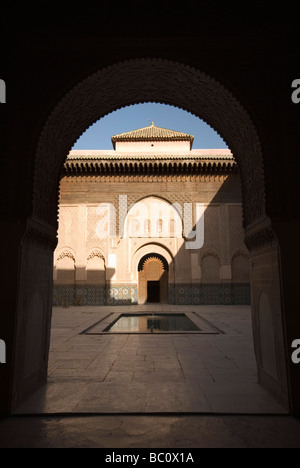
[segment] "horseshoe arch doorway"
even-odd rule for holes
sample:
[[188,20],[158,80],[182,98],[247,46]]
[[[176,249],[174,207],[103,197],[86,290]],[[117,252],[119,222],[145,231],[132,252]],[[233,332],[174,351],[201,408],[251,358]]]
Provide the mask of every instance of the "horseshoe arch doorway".
[[139,304],[152,303],[168,303],[168,273],[169,269],[167,261],[163,256],[153,253],[146,255],[140,260],[138,267],[138,300]]

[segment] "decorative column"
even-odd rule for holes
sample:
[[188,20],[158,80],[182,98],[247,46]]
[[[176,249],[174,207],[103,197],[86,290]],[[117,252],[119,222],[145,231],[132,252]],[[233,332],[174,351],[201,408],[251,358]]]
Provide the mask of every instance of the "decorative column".
[[246,228],[245,242],[250,252],[251,272],[251,290],[252,320],[255,352],[256,354],[259,382],[277,396],[284,405],[288,408],[288,395],[286,362],[281,295],[281,279],[278,241],[273,232],[269,218],[262,216]]
[[87,225],[86,227],[87,220],[86,205],[80,204],[77,208],[77,217],[76,221],[77,227],[76,231],[80,234],[76,236],[75,244],[76,260],[76,272],[75,281],[78,286],[85,284],[86,280],[86,266],[87,260],[86,243],[86,239]]
[[199,253],[198,252],[196,253],[191,253],[191,276],[192,284],[196,284],[199,285],[199,283],[201,280],[201,269],[200,264]]
[[35,218],[30,218],[27,222],[27,227],[21,242],[19,273],[19,282],[15,346],[14,381],[11,408],[13,410],[42,385],[46,382],[49,350],[52,307],[53,267],[53,253],[57,244],[56,229]]
[[230,252],[230,237],[229,214],[229,208],[227,204],[221,204],[219,208],[219,215],[220,237],[220,252],[221,260],[220,273],[220,277],[221,281],[231,281],[232,277],[231,265]]

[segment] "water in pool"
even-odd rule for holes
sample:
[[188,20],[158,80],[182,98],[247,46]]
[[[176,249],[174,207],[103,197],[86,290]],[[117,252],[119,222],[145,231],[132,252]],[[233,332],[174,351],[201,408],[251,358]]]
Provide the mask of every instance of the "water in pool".
[[136,314],[132,315],[128,314],[122,314],[117,320],[103,331],[107,332],[117,333],[148,332],[150,333],[188,331],[201,331],[185,314]]

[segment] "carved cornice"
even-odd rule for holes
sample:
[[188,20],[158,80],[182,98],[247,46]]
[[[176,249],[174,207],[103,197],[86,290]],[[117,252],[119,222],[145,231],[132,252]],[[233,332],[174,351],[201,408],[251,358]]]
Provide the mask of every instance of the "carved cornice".
[[171,160],[176,160],[185,162],[188,161],[226,161],[235,160],[230,150],[226,149],[204,150],[206,149],[196,149],[188,152],[184,151],[176,152],[164,151],[166,152],[150,152],[141,151],[137,152],[105,150],[71,150],[66,161],[95,161],[99,160],[106,161],[125,161],[154,160],[158,161]]
[[232,172],[238,172],[238,167],[233,159],[212,161],[212,160],[201,161],[189,160],[191,161],[173,160],[166,160],[162,161],[156,160],[142,160],[138,161],[134,160],[123,161],[87,160],[79,160],[73,161],[69,160],[64,164],[63,176],[98,175],[112,176],[135,175],[141,176],[144,175],[187,175],[228,174]]
[[62,178],[64,183],[72,183],[76,182],[85,183],[89,182],[96,183],[129,182],[139,182],[143,183],[154,182],[175,182],[209,182],[213,181],[218,182],[224,182],[229,174],[225,173],[187,174],[151,174],[147,173],[143,174],[116,174],[111,175],[111,174],[94,175],[86,174],[67,175]]
[[54,251],[57,245],[57,231],[51,226],[36,218],[32,217],[27,222],[27,227],[24,235],[22,241],[22,245],[31,245],[44,248],[44,249]]
[[270,218],[263,216],[246,228],[245,233],[245,244],[249,251],[257,250],[269,246],[278,244],[278,241],[274,233],[272,228]]

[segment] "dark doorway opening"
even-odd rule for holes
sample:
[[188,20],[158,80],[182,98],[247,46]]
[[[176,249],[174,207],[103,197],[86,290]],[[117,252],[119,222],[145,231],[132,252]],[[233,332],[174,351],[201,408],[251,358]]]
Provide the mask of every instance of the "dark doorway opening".
[[159,303],[160,301],[160,281],[148,281],[147,284],[147,302],[150,303]]

